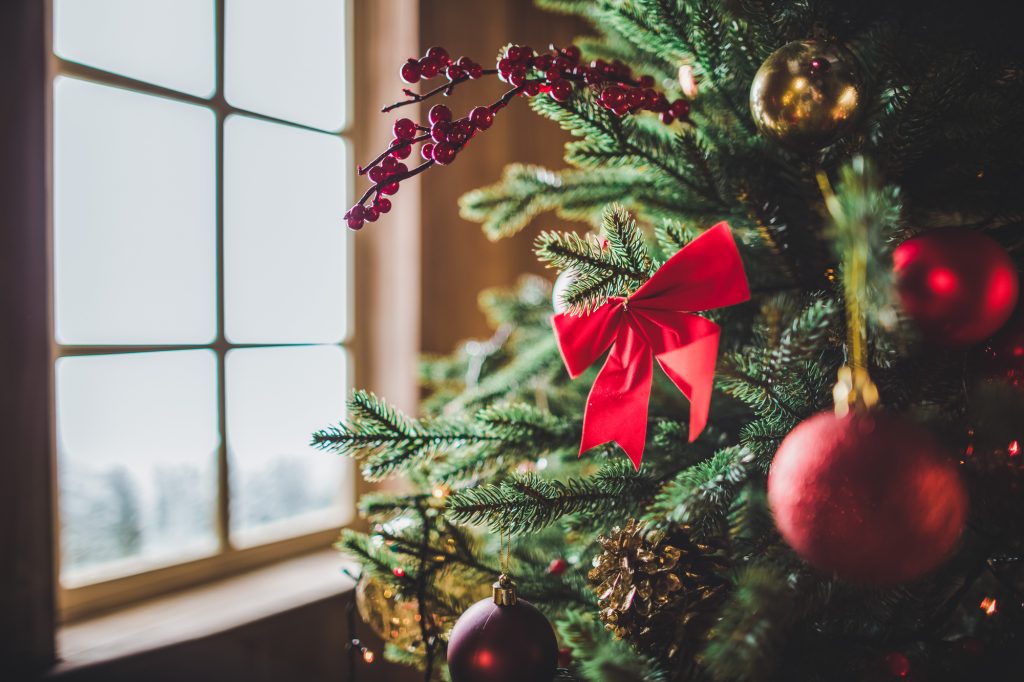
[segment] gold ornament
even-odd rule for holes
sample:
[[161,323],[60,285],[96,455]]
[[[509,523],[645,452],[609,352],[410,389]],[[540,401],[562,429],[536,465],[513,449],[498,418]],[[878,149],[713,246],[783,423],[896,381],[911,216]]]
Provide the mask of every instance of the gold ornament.
[[764,134],[789,147],[802,151],[813,151],[829,145],[847,132],[858,115],[863,103],[860,79],[852,67],[852,60],[835,45],[813,41],[796,41],[787,44],[772,53],[757,71],[750,90],[750,108],[758,129]]
[[362,621],[387,643],[391,643],[409,652],[415,651],[422,643],[419,608],[416,600],[402,598],[393,586],[374,576],[365,575],[359,580],[356,590],[356,605]]
[[697,644],[708,628],[711,615],[717,608],[727,588],[725,559],[716,548],[693,540],[685,527],[667,534],[645,532],[644,525],[631,518],[624,528],[613,527],[611,535],[598,538],[604,551],[595,557],[588,578],[598,597],[599,614],[606,627],[618,637],[627,639],[643,651],[672,658],[683,652],[688,658],[696,652]]

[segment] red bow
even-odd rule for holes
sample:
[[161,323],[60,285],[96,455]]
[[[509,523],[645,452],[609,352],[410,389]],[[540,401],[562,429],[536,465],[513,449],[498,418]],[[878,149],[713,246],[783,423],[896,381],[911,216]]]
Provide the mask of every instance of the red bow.
[[571,377],[576,378],[609,348],[613,347],[591,390],[585,412],[580,453],[608,441],[617,442],[639,470],[646,438],[649,395],[653,376],[652,354],[669,378],[690,401],[689,441],[694,441],[707,423],[720,331],[717,324],[690,312],[733,305],[750,299],[745,272],[727,222],[722,222],[707,230],[668,260],[653,276],[628,298],[612,297],[605,304],[583,317],[560,313],[552,318],[562,356]]

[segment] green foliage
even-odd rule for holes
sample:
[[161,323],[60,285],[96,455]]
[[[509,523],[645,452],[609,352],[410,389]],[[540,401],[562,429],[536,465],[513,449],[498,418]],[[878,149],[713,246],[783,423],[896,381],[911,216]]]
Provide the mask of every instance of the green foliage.
[[539,258],[554,268],[572,273],[572,281],[562,298],[570,313],[588,312],[606,302],[609,296],[625,294],[639,287],[653,274],[654,266],[636,223],[621,206],[614,205],[604,213],[602,231],[605,241],[591,235],[581,236],[575,233],[543,232],[536,240],[536,251]]
[[650,493],[651,480],[645,475],[634,471],[630,463],[619,460],[605,465],[592,477],[571,479],[564,481],[543,479],[535,474],[514,475],[497,483],[462,489],[451,496],[445,513],[453,522],[487,526],[490,531],[516,535],[536,531],[572,513],[604,518],[620,513],[639,498]]
[[613,637],[594,616],[571,612],[557,624],[560,639],[567,645],[578,668],[578,677],[589,682],[667,682],[668,678],[652,660],[636,652],[626,643]]
[[792,620],[795,594],[786,576],[769,566],[750,565],[737,576],[734,589],[722,611],[721,619],[709,632],[709,640],[702,657],[702,662],[715,682],[732,682],[736,680],[758,681],[775,679],[775,669],[784,648]]

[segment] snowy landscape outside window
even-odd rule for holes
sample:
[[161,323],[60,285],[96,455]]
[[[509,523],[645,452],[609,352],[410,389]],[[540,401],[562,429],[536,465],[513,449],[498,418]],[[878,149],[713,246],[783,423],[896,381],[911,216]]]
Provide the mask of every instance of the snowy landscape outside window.
[[352,283],[348,236],[339,219],[351,201],[349,7],[345,0],[53,0],[53,303],[61,600],[67,618],[116,604],[107,586],[133,579],[137,596],[156,575],[164,586],[224,574],[292,552],[328,546],[333,533],[354,516],[355,481],[350,463],[310,449],[310,432],[342,416],[351,373]]

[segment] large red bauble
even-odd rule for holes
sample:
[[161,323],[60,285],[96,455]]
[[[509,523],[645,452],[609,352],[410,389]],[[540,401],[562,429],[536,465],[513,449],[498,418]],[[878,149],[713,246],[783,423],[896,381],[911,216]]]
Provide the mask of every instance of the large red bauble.
[[768,499],[777,527],[785,540],[800,556],[817,568],[850,582],[878,586],[892,585],[913,581],[938,566],[953,550],[965,524],[968,500],[956,466],[929,432],[900,417],[884,413],[852,414],[841,418],[824,411],[802,422],[784,439],[772,463],[768,481]]
[[947,228],[933,231],[907,240],[893,252],[893,261],[899,294],[904,308],[931,340],[950,346],[970,345],[989,337],[1005,323],[1012,313],[1018,297],[1018,274],[1013,262],[1003,248],[991,238],[977,231],[955,228]]
[[554,632],[547,618],[529,602],[520,599],[513,606],[498,606],[491,597],[475,603],[458,620],[450,633],[447,656],[449,671],[453,682],[550,682],[555,675],[559,652]]

